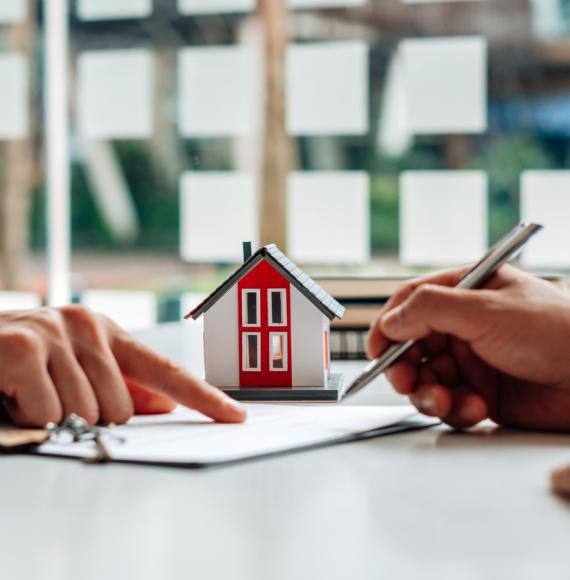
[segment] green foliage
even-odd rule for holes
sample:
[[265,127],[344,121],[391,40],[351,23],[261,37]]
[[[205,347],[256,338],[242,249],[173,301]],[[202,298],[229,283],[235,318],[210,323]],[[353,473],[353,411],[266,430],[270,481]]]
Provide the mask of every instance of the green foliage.
[[415,148],[407,154],[400,157],[393,157],[379,156],[374,160],[371,188],[371,246],[374,253],[387,252],[393,253],[397,250],[399,243],[399,176],[402,171],[409,170],[432,170],[441,168],[441,160],[437,152],[429,148]]
[[146,146],[139,144],[123,143],[117,146],[117,151],[121,165],[124,169],[126,179],[133,197],[138,216],[140,220],[142,235],[136,243],[136,247],[147,249],[151,248],[157,250],[174,250],[178,247],[179,225],[179,200],[177,190],[164,185],[168,181],[158,172],[152,158],[152,153]]
[[549,169],[554,167],[555,163],[548,151],[539,140],[524,136],[507,136],[498,138],[482,145],[478,152],[469,165],[471,168],[480,169],[486,172],[489,178],[489,236],[491,244],[499,239],[506,231],[520,220],[520,207],[519,194],[521,174],[526,170]]
[[[484,170],[489,176],[490,202],[490,240],[494,241],[519,219],[519,186],[521,173],[529,169],[548,169],[556,167],[553,155],[543,143],[535,138],[519,136],[503,136],[477,142],[474,156],[466,162],[466,168]],[[178,246],[179,228],[179,199],[176,187],[163,185],[168,182],[152,160],[152,153],[147,143],[122,142],[115,145],[140,220],[142,233],[131,249],[176,251]],[[394,252],[399,246],[399,174],[406,170],[437,170],[446,169],[438,141],[418,140],[411,152],[396,158],[377,155],[370,164],[365,148],[361,151],[362,161],[358,166],[371,165],[371,244],[374,252]],[[116,248],[120,245],[113,238],[96,205],[81,162],[72,165],[72,227],[74,248],[105,249]],[[45,243],[45,206],[42,189],[37,189],[32,196],[32,239],[34,248],[42,248]]]
[[399,236],[399,211],[398,178],[394,175],[379,175],[372,178],[371,191],[371,243],[373,251],[377,252],[384,251],[392,251],[397,249]]
[[[491,242],[495,241],[520,220],[519,190],[521,173],[531,169],[550,169],[556,166],[553,155],[542,142],[535,138],[520,136],[504,136],[476,143],[475,154],[465,164],[465,169],[480,169],[489,176],[489,237]],[[409,153],[398,158],[378,157],[374,162],[371,192],[371,227],[372,249],[376,252],[397,250],[399,240],[399,176],[402,171],[411,170],[445,170],[444,157],[438,147],[426,140],[419,140]]]
[[75,162],[71,168],[71,200],[72,244],[74,249],[83,248],[108,248],[113,246],[113,239],[110,232],[101,216],[87,182],[84,165]]

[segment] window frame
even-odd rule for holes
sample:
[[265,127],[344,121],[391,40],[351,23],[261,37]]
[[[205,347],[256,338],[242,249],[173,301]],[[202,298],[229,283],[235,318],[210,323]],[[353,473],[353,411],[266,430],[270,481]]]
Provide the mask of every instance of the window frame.
[[[268,320],[268,326],[277,327],[288,327],[287,304],[287,290],[284,288],[271,288],[267,290],[267,298]],[[272,303],[272,293],[277,293],[281,295],[281,300],[282,322],[276,324],[273,320]]]
[[[269,363],[269,370],[272,372],[287,372],[289,367],[288,362],[289,355],[288,350],[288,332],[269,332],[269,347],[268,351]],[[283,362],[283,368],[275,368],[273,364],[272,349],[272,340],[274,336],[280,336],[282,341],[281,345],[282,345],[283,354],[282,358]]]
[[[261,314],[260,293],[259,289],[248,288],[244,288],[241,292],[242,292],[242,326],[248,328],[253,328],[261,326]],[[254,294],[256,297],[256,323],[248,323],[248,312],[247,295],[250,294]]]
[[[242,372],[261,372],[261,332],[242,332],[242,357],[241,366]],[[250,367],[249,364],[249,342],[248,338],[251,336],[255,336],[257,339],[257,367]]]

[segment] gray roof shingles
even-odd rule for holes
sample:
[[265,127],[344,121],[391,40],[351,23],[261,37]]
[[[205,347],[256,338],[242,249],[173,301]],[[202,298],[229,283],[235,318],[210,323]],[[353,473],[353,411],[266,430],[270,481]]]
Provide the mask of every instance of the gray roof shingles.
[[250,257],[239,269],[214,291],[200,304],[184,317],[196,319],[205,312],[251,269],[263,258],[268,258],[298,290],[331,320],[336,317],[341,318],[344,314],[345,308],[324,290],[283,253],[274,243],[261,248]]

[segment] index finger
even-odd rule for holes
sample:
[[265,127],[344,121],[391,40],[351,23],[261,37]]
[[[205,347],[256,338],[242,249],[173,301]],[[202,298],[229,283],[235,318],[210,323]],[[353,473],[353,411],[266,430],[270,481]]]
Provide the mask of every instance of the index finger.
[[219,422],[236,423],[244,421],[247,416],[243,407],[220,390],[193,376],[182,367],[171,360],[160,355],[148,347],[137,341],[121,329],[112,327],[111,348],[124,377],[148,389],[168,396],[185,406],[196,410]]
[[389,312],[404,302],[419,287],[426,284],[434,284],[444,286],[454,286],[458,284],[464,274],[469,270],[468,266],[446,270],[418,278],[406,284],[394,293],[380,311],[378,317],[373,324],[371,328],[368,340],[368,354],[370,358],[378,358],[388,347],[392,341],[382,334],[380,323],[383,317]]

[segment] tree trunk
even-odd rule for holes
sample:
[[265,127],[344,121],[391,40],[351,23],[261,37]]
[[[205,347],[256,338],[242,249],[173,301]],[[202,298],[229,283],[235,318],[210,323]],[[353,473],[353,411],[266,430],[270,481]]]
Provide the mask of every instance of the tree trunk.
[[264,71],[265,99],[264,128],[260,196],[260,236],[262,244],[275,242],[283,251],[287,251],[287,177],[292,165],[292,155],[291,144],[286,127],[286,53],[289,39],[288,30],[288,12],[285,0],[259,0],[259,13],[263,31],[264,43]]
[[29,95],[28,100],[30,121],[29,125],[30,135],[25,139],[10,141],[3,146],[3,168],[0,195],[0,251],[3,285],[8,290],[18,289],[22,282],[22,276],[29,246],[29,217],[30,191],[34,181],[34,160],[32,135],[34,130],[32,110],[34,105],[32,97],[36,88],[33,85],[35,78],[33,62],[35,35],[35,1],[28,0],[28,20],[20,25],[15,25],[9,33],[9,46],[11,50],[26,55],[29,63]]

